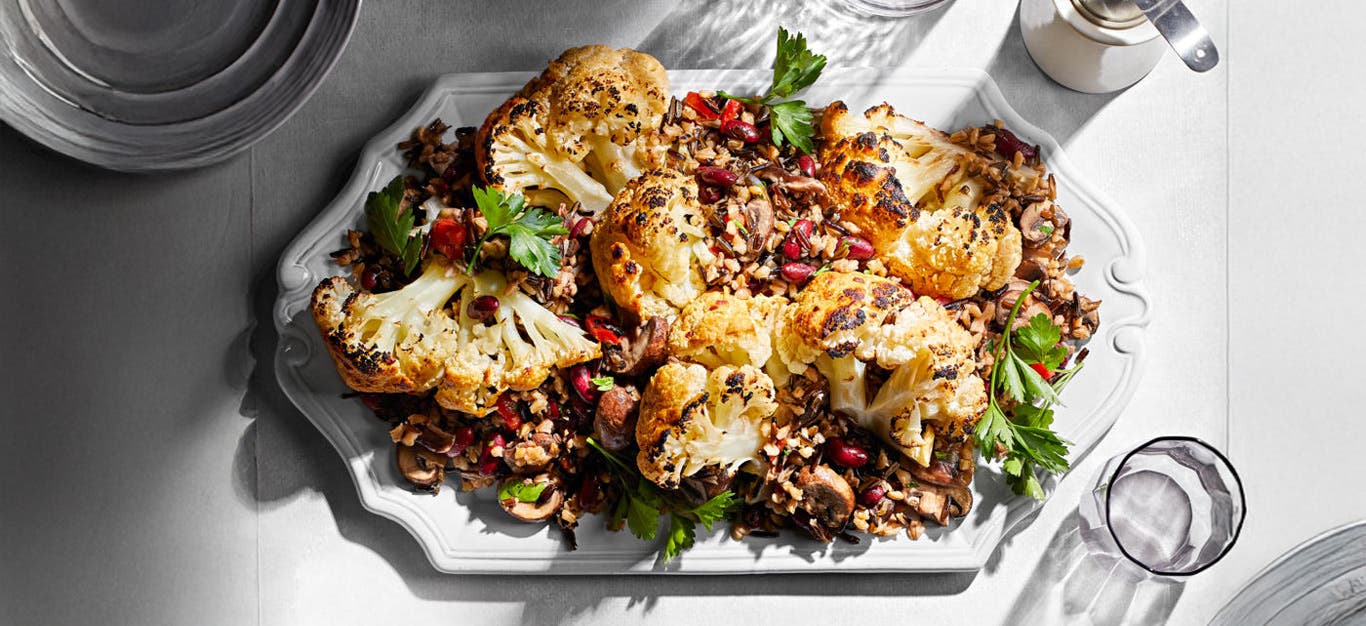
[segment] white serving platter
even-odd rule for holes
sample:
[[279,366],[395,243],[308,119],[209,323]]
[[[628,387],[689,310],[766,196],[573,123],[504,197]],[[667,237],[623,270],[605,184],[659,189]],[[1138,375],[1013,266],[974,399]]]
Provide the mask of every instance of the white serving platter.
[[[406,169],[395,145],[437,116],[453,127],[480,125],[487,113],[531,78],[531,73],[452,74],[440,77],[409,112],[366,145],[351,179],[327,208],[284,250],[278,270],[279,296],[273,313],[280,339],[276,355],[276,374],[285,393],[343,456],[365,507],[400,524],[413,535],[437,570],[454,573],[584,574],[665,572],[695,574],[860,571],[934,572],[979,570],[1012,527],[1028,519],[1042,503],[1010,493],[993,466],[980,467],[974,485],[975,509],[947,528],[930,527],[924,537],[865,538],[858,544],[821,544],[790,532],[776,539],[754,538],[733,542],[724,530],[699,536],[696,547],[665,566],[658,558],[660,546],[640,541],[626,532],[607,532],[598,517],[583,519],[577,533],[579,550],[569,552],[555,527],[518,523],[502,512],[491,494],[466,494],[451,486],[435,496],[413,494],[397,470],[386,426],[357,400],[349,400],[307,309],[312,288],[323,278],[342,273],[327,254],[344,246],[344,232],[363,223],[364,196]],[[1020,117],[1008,104],[991,78],[979,70],[894,71],[829,69],[804,98],[814,105],[841,98],[857,110],[887,100],[901,112],[946,130],[1000,119],[1026,141],[1040,145],[1045,163],[1056,176],[1059,202],[1073,219],[1071,253],[1086,257],[1086,267],[1073,277],[1083,294],[1102,300],[1100,332],[1090,341],[1088,365],[1066,390],[1067,406],[1058,410],[1054,427],[1072,443],[1072,461],[1090,450],[1117,419],[1138,383],[1144,364],[1143,335],[1150,316],[1150,299],[1142,283],[1146,258],[1136,229],[1113,201],[1087,184],[1054,139]],[[673,93],[712,88],[742,93],[763,91],[772,77],[770,70],[671,71]]]

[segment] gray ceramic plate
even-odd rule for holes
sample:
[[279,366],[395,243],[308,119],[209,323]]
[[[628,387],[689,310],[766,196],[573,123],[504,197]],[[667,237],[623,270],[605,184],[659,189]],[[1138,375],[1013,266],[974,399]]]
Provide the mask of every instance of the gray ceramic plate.
[[1295,547],[1263,570],[1216,615],[1212,624],[1222,626],[1253,626],[1272,625],[1299,626],[1366,625],[1366,519],[1329,531]]
[[307,100],[340,55],[356,21],[360,0],[241,0],[226,2],[67,0],[0,0],[0,119],[32,139],[59,152],[102,167],[126,171],[153,171],[198,167],[221,161],[244,149],[279,126]]

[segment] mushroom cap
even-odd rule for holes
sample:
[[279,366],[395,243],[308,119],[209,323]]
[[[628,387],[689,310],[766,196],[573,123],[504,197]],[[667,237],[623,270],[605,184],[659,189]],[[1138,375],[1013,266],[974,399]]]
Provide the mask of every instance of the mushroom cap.
[[[546,474],[541,474],[530,480],[534,483],[543,483],[548,485],[535,502],[524,502],[515,498],[500,500],[500,505],[510,516],[525,522],[538,522],[546,520],[559,511],[564,502],[564,497],[558,480]],[[510,482],[517,483],[526,482],[526,478],[519,476],[513,476],[506,479],[503,484]]]
[[400,443],[397,447],[397,464],[400,471],[408,481],[418,488],[435,492],[444,479],[444,468],[447,457],[432,452],[422,447],[404,445]]
[[835,528],[842,527],[854,510],[855,502],[855,495],[852,488],[842,476],[824,464],[804,467],[799,473],[796,485],[802,492],[802,508],[827,527]]

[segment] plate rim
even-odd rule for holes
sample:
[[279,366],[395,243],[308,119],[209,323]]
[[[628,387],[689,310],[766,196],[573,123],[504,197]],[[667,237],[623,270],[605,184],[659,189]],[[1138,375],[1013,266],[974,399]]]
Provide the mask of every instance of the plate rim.
[[[453,556],[436,550],[446,544],[424,511],[380,491],[382,485],[370,462],[375,451],[361,448],[352,433],[333,420],[323,420],[318,414],[326,414],[300,380],[298,365],[308,361],[309,347],[290,325],[292,303],[312,289],[304,252],[318,240],[317,235],[332,230],[347,217],[355,198],[374,186],[377,167],[393,149],[393,135],[406,136],[458,86],[461,93],[512,92],[537,72],[450,73],[439,76],[403,115],[368,141],[361,150],[349,180],[329,203],[283,250],[277,272],[279,294],[272,312],[279,339],[275,356],[276,377],[286,395],[344,458],[364,509],[393,520],[414,536],[435,569],[448,573],[513,574],[651,574],[721,574],[849,571],[870,572],[956,572],[981,570],[995,549],[1042,507],[1044,503],[1016,495],[1006,502],[996,530],[985,526],[973,544],[943,549],[931,563],[917,563],[915,567],[849,563],[853,558],[801,568],[781,567],[754,568],[760,561],[747,551],[733,555],[708,555],[708,566],[743,559],[749,567],[733,568],[702,567],[677,570],[622,568],[576,572],[554,568],[554,558],[501,556],[496,568],[482,558]],[[1146,359],[1142,336],[1152,317],[1152,299],[1143,281],[1147,258],[1139,232],[1117,203],[1089,184],[1053,137],[1017,114],[988,73],[978,68],[835,68],[830,84],[839,84],[876,71],[879,84],[943,84],[970,88],[988,112],[1044,147],[1049,169],[1096,210],[1120,242],[1120,252],[1104,267],[1103,278],[1116,290],[1133,298],[1139,305],[1136,313],[1107,323],[1114,348],[1125,357],[1119,381],[1076,434],[1069,433],[1075,444],[1069,456],[1075,466],[1114,424],[1141,379]],[[769,69],[730,69],[722,70],[670,70],[673,82],[704,76],[717,79],[750,78]],[[602,561],[620,557],[607,553]],[[580,555],[575,562],[591,561]]]

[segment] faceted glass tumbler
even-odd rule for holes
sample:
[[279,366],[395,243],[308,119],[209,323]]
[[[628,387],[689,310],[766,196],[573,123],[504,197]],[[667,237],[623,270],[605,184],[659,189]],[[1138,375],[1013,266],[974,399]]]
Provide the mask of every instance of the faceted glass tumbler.
[[1156,438],[1131,451],[1110,459],[1097,477],[1093,488],[1083,496],[1079,511],[1081,534],[1090,551],[1117,557],[1157,576],[1188,576],[1204,570],[1222,558],[1236,542],[1247,511],[1241,480],[1225,455],[1197,438],[1172,436]]
[[849,5],[857,11],[869,15],[880,17],[906,17],[930,11],[950,3],[953,0],[845,0]]

